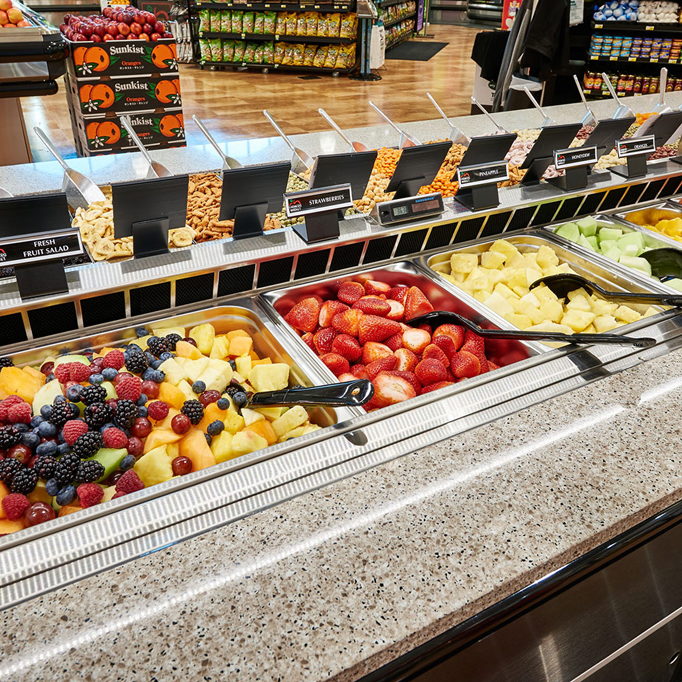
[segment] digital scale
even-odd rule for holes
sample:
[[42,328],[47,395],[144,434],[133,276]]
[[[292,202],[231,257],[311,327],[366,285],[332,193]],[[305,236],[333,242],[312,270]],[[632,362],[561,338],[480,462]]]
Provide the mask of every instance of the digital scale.
[[385,226],[441,215],[445,209],[442,195],[438,192],[377,203],[371,213],[371,217],[378,223]]

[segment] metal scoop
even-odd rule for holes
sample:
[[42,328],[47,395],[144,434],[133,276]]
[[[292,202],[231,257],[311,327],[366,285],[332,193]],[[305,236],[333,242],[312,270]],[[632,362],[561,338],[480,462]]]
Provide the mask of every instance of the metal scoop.
[[0,198],[10,198],[14,196],[7,190],[2,187],[0,187]]
[[662,67],[660,71],[660,79],[658,103],[654,106],[653,110],[657,113],[665,113],[671,111],[672,109],[665,101],[667,89],[668,71],[667,67]]
[[356,141],[352,141],[331,117],[323,108],[318,108],[318,112],[329,124],[336,133],[348,144],[351,151],[358,152],[366,151],[367,147],[363,144]]
[[221,158],[223,162],[223,170],[241,168],[242,164],[234,158],[225,154],[218,143],[200,119],[195,114],[191,117],[195,123]]
[[595,294],[614,303],[628,303],[654,305],[682,306],[682,294],[678,295],[623,292],[611,292],[579,275],[567,273],[547,276],[534,281],[529,287],[530,291],[544,283],[558,298],[566,298],[569,293],[579,288],[585,289],[588,294]]
[[371,399],[374,394],[374,388],[371,382],[365,379],[319,386],[287,389],[247,394],[247,403],[240,407],[301,405],[310,406],[314,405],[327,406],[347,406],[358,407],[363,405]]
[[575,344],[603,344],[626,345],[642,348],[651,346],[656,343],[655,339],[643,337],[639,338],[623,336],[615,334],[565,334],[556,332],[483,329],[470,320],[458,314],[446,311],[433,311],[413,318],[405,323],[411,326],[417,326],[426,323],[435,327],[444,324],[456,324],[466,328],[483,338],[537,341],[550,341]]
[[81,173],[69,167],[54,145],[44,132],[38,127],[34,127],[34,131],[46,147],[62,167],[64,171],[62,183],[62,189],[65,191],[69,205],[74,208],[87,208],[90,204],[106,200],[105,196],[97,185],[87,177]]
[[441,116],[449,126],[449,133],[448,137],[456,144],[467,146],[470,144],[470,138],[466,136],[463,132],[452,123],[444,111],[429,92],[426,92],[426,96],[434,106]]
[[171,177],[174,174],[162,164],[153,160],[146,148],[133,128],[130,119],[128,115],[121,115],[120,119],[123,126],[134,143],[140,151],[148,164],[147,178]]
[[672,278],[682,278],[682,250],[669,247],[649,250],[641,254],[640,257],[645,259],[651,265],[652,275],[662,281]]
[[295,146],[290,139],[272,117],[268,111],[264,109],[262,112],[265,117],[284,141],[294,154],[292,161],[292,171],[299,175],[308,172],[312,169],[313,159],[303,150]]
[[368,104],[400,135],[400,147],[413,146],[417,146],[422,144],[419,140],[402,129],[396,124],[380,109],[372,101],[368,101]]
[[542,128],[553,125],[556,125],[556,121],[546,114],[546,113],[537,101],[527,86],[523,86],[523,89],[533,105],[543,117],[543,120],[541,124]]
[[610,95],[616,104],[616,108],[612,116],[613,119],[619,119],[629,117],[634,117],[635,115],[631,108],[623,104],[618,97],[609,78],[606,73],[602,72],[601,75],[603,81],[606,85]]
[[587,101],[581,84],[576,74],[572,75],[582,103],[587,111],[581,120],[581,125],[586,126],[596,127],[598,121]]
[[498,123],[488,111],[480,104],[476,98],[472,96],[470,99],[472,103],[480,110],[482,114],[486,116],[490,122],[494,125],[496,130],[496,134],[505,134],[509,132],[506,129],[498,124]]

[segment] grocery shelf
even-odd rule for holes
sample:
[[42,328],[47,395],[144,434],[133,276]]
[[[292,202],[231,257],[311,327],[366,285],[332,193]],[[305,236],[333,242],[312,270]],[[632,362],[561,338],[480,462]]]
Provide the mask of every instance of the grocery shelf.
[[220,9],[253,10],[257,11],[272,10],[300,11],[304,12],[314,10],[320,12],[355,12],[355,4],[335,4],[331,5],[323,4],[314,4],[310,3],[306,4],[292,3],[225,3],[203,2],[195,2],[191,8],[204,9]]
[[677,59],[673,60],[667,59],[649,59],[629,57],[589,57],[590,62],[619,64],[617,63],[630,64],[669,65],[670,66],[682,66],[682,59]]
[[410,31],[404,35],[400,36],[394,40],[387,42],[385,50],[387,50],[397,45],[402,42],[411,38],[414,32]]
[[215,67],[221,69],[225,69],[230,68],[234,69],[238,68],[259,69],[272,69],[280,71],[288,70],[304,73],[335,74],[341,74],[350,73],[354,67],[345,69],[339,68],[319,67],[288,65],[269,63],[230,62],[219,62],[207,61],[201,60],[199,64],[201,68],[206,67]]
[[399,18],[397,18],[387,22],[383,22],[385,27],[389,27],[416,16],[416,11],[409,14]]
[[356,42],[355,38],[326,37],[322,36],[304,36],[269,34],[243,33],[214,32],[199,32],[199,38],[216,38],[255,41],[270,41],[300,43],[333,44],[350,44]]
[[385,8],[393,5],[405,3],[408,0],[378,0],[375,4],[382,8]]
[[678,33],[682,33],[682,23],[655,23],[637,22],[615,21],[609,22],[592,22],[592,29],[607,30],[617,32],[621,31],[632,32],[655,32]]

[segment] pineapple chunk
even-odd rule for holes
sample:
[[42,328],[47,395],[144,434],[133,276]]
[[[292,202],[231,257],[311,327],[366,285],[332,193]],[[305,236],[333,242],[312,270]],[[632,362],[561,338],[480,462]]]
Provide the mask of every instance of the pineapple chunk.
[[[537,308],[539,308],[541,304],[541,300],[537,297],[533,291],[528,293],[521,298],[520,302],[523,306],[527,306]],[[522,310],[518,312],[523,312]]]
[[226,336],[222,335],[220,336],[216,336],[213,343],[210,354],[210,358],[219,359],[221,360],[229,356],[229,340]]
[[227,431],[223,430],[218,436],[214,438],[211,444],[211,450],[215,458],[217,464],[231,459],[235,456],[232,449],[232,445],[233,435]]
[[647,308],[647,309],[642,316],[643,317],[648,317],[656,315],[661,311],[651,306]]
[[544,321],[544,322],[534,325],[528,328],[527,331],[536,331],[555,332],[565,334],[572,334],[574,329],[563,324],[559,324],[548,321]]
[[205,355],[209,355],[210,354],[215,336],[215,329],[212,324],[204,323],[189,330],[189,337],[195,341],[199,350]]
[[233,409],[228,409],[226,414],[223,420],[225,425],[225,430],[234,435],[245,427],[245,419]]
[[538,299],[541,303],[552,302],[558,302],[558,297],[544,284],[540,286],[533,289],[533,292]]
[[526,279],[526,283],[529,289],[532,284],[543,276],[543,273],[538,269],[530,268],[526,268],[525,271]]
[[171,460],[168,456],[166,446],[162,445],[150,451],[137,460],[134,466],[134,470],[145,485],[150,486],[169,480],[173,475]]
[[590,294],[582,287],[574,290],[568,293],[567,297],[570,302],[575,298],[581,296],[589,300]]
[[624,322],[625,323],[631,323],[637,321],[642,317],[640,313],[629,307],[620,304],[614,313],[615,318]]
[[497,292],[493,292],[482,302],[487,306],[500,315],[506,318],[509,315],[514,313],[514,309],[506,298]]
[[234,434],[231,443],[233,457],[237,457],[261,449],[268,447],[268,443],[265,438],[249,430],[245,430]]
[[274,363],[269,365],[258,365],[252,368],[248,376],[249,381],[258,392],[263,391],[280,390],[288,387],[290,367],[284,363]]
[[480,258],[481,262],[481,266],[495,270],[500,269],[504,264],[505,260],[505,256],[502,252],[489,251],[482,254]]
[[185,373],[189,380],[195,382],[199,380],[203,380],[203,377],[209,365],[209,359],[208,357],[195,360],[187,360],[184,364]]
[[593,322],[594,327],[597,333],[604,333],[609,331],[619,326],[617,320],[612,316],[607,314],[596,316]]
[[164,361],[159,367],[160,370],[164,372],[166,379],[172,384],[177,385],[188,376],[183,365],[174,358],[170,358]]
[[521,255],[517,248],[512,244],[505,240],[497,240],[490,246],[489,251],[499,253],[505,256],[505,262],[508,266],[510,259]]
[[583,331],[592,323],[596,316],[593,313],[574,309],[569,309],[564,315],[561,320],[561,324],[570,327],[573,331],[578,333]]
[[554,267],[559,265],[559,259],[555,252],[551,247],[544,245],[539,248],[537,255],[537,265],[544,271],[549,268]]
[[185,400],[193,400],[197,399],[197,395],[193,392],[191,386],[187,381],[183,379],[183,380],[178,383],[177,388],[182,392],[185,397]]
[[429,267],[435,271],[441,274],[449,274],[451,269],[449,261],[446,261],[438,263],[434,263]]
[[526,329],[533,324],[531,318],[526,315],[514,313],[507,316],[507,320],[512,324],[521,329]]
[[544,319],[549,320],[556,323],[560,322],[564,312],[562,304],[557,300],[553,301],[548,301],[541,304],[540,309]]
[[611,303],[605,300],[600,298],[595,298],[592,303],[592,312],[599,316],[604,315],[611,315],[618,308],[618,304]]
[[152,331],[153,335],[161,337],[167,336],[171,334],[177,334],[182,338],[186,338],[185,328],[180,326],[181,327],[152,327]]
[[478,257],[476,254],[460,253],[454,253],[450,259],[450,265],[452,273],[468,273],[478,266]]
[[242,408],[241,412],[246,426],[250,425],[257,421],[265,419],[264,415],[252,409],[246,408]]
[[272,422],[272,426],[278,438],[280,438],[293,429],[304,424],[308,421],[308,415],[305,409],[302,406],[298,405],[289,409],[280,417]]
[[591,302],[588,298],[583,295],[579,295],[571,297],[572,291],[569,295],[569,302],[566,306],[567,309],[572,309],[584,311],[588,312],[592,312],[592,306]]
[[250,356],[246,355],[244,356],[238,357],[234,360],[237,368],[237,372],[245,377],[248,376],[252,368],[252,360]]
[[502,296],[506,299],[516,299],[517,295],[508,287],[504,284],[500,282],[496,284],[493,290],[493,293],[496,293]]

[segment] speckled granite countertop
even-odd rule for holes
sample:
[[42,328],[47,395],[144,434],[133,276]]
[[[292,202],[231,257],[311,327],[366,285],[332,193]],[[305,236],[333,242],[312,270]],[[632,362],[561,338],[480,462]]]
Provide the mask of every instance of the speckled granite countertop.
[[285,680],[352,679],[379,666],[518,590],[680,499],[682,488],[680,405],[682,398],[682,350],[513,415],[213,531],[3,612],[0,679],[25,680],[224,680]]

